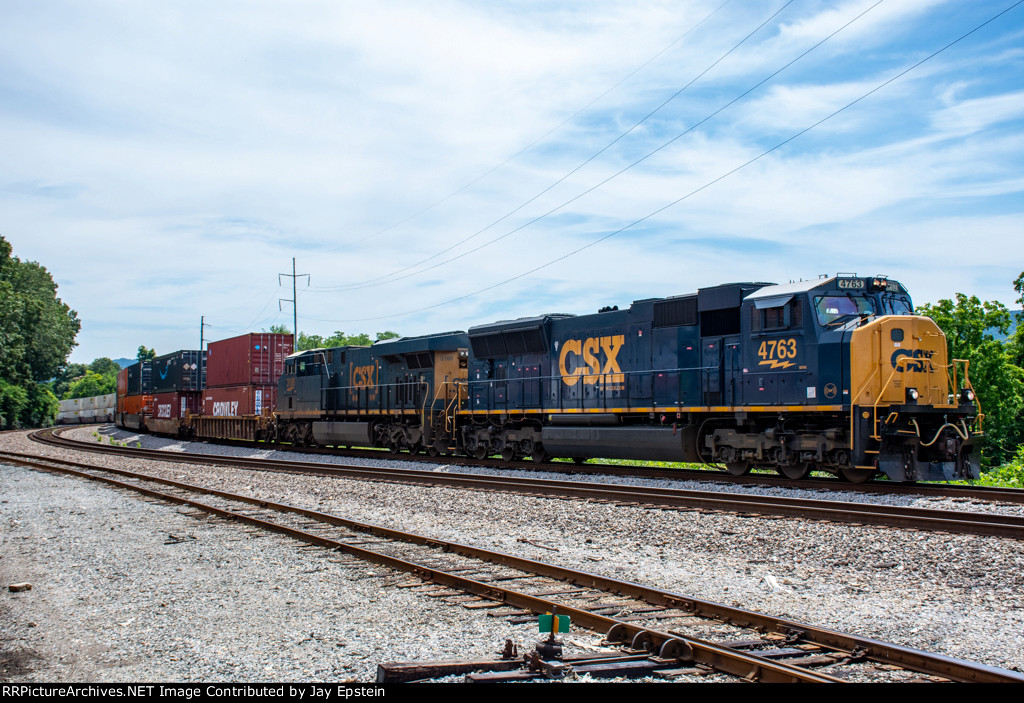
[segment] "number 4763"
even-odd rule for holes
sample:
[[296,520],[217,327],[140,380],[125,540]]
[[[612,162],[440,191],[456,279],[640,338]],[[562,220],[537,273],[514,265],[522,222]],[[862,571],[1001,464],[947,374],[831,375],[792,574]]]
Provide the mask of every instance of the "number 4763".
[[762,359],[767,360],[777,359],[781,360],[795,358],[797,355],[797,345],[794,337],[789,339],[771,340],[762,341],[757,355]]

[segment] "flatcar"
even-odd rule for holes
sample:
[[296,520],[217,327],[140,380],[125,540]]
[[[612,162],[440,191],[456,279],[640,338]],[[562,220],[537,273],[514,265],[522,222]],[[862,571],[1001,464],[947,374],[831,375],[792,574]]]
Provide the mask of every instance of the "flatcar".
[[[276,408],[246,438],[335,446],[376,446],[390,449],[544,461],[554,457],[643,459],[720,464],[737,476],[764,467],[796,481],[819,469],[859,483],[880,472],[897,482],[978,478],[981,416],[964,361],[948,360],[945,336],[932,319],[914,315],[910,296],[899,282],[883,277],[837,276],[786,284],[743,282],[704,288],[688,295],[635,301],[627,309],[607,308],[590,315],[551,314],[474,326],[467,331],[383,341],[370,346],[307,350],[287,357],[277,385]],[[201,420],[181,422],[181,433],[194,432]]]

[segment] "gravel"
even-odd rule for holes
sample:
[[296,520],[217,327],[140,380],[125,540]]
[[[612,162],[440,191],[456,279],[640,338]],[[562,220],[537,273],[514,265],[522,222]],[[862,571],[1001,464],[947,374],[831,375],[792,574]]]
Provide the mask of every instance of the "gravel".
[[[393,586],[405,578],[291,542],[80,480],[1,465],[0,585],[30,581],[33,590],[0,595],[0,678],[6,681],[181,681],[372,680],[379,661],[490,657],[509,639],[529,647],[538,637],[534,626],[513,624]],[[358,520],[486,547],[644,583],[702,598],[1018,671],[1024,668],[1024,544],[1014,540],[727,514],[657,509],[333,478],[296,476],[178,463],[92,455],[87,459],[314,508]],[[70,458],[65,450],[39,447],[15,433],[0,435],[0,448]],[[103,428],[120,441],[155,443],[186,454],[196,446]],[[576,630],[568,638],[571,652],[596,651],[601,637]],[[850,494],[851,498],[914,505],[921,499]],[[254,450],[198,445],[198,452],[251,454]],[[964,502],[925,500],[925,507],[967,508]],[[76,435],[94,441],[95,428],[78,428]],[[424,470],[450,470],[417,463],[408,466]],[[773,494],[791,489],[746,489]],[[1008,513],[1020,506],[990,506]]]

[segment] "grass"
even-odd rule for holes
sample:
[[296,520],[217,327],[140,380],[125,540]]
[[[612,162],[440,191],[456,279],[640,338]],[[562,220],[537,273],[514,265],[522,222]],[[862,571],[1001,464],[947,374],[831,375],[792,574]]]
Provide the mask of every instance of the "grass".
[[974,485],[1002,487],[1024,489],[1024,446],[1020,446],[1012,460],[1008,463],[987,471],[983,471],[980,478],[976,481],[969,482]]

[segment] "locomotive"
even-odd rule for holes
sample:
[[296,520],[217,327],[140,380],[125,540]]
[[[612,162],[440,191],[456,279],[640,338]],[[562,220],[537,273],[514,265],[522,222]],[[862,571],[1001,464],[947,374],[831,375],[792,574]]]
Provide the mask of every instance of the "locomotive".
[[[392,452],[464,453],[481,459],[491,455],[542,462],[558,456],[580,462],[596,457],[722,464],[733,476],[766,467],[796,481],[819,469],[859,484],[880,472],[897,481],[972,479],[980,475],[981,416],[964,361],[948,360],[945,336],[932,319],[914,315],[910,296],[899,282],[882,277],[837,276],[780,285],[751,281],[703,288],[689,295],[634,301],[627,309],[605,308],[591,315],[550,314],[474,326],[468,330],[378,342],[370,346],[307,350],[287,356],[277,383],[275,412],[254,421],[244,437],[311,445],[388,447]],[[178,433],[203,433],[203,418],[185,412]]]

